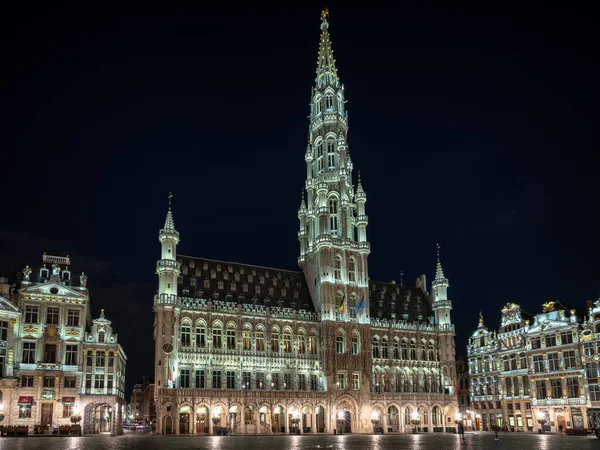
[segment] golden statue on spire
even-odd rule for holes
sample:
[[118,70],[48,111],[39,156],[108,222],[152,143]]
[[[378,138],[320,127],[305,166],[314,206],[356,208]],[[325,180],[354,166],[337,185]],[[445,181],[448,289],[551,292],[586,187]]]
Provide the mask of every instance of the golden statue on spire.
[[479,325],[483,325],[483,316],[481,311],[480,310],[479,317]]
[[326,21],[329,15],[329,12],[327,8],[325,8],[321,13],[321,21]]

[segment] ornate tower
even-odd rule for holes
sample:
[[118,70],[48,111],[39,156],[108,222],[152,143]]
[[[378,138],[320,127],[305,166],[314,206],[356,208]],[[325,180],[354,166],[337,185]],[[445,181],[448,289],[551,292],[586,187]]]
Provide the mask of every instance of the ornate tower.
[[179,234],[175,229],[171,206],[171,193],[169,199],[169,206],[165,222],[164,228],[159,231],[159,240],[161,244],[161,259],[157,261],[156,272],[159,278],[159,287],[154,303],[155,320],[154,325],[155,353],[155,383],[156,389],[172,387],[176,370],[175,366],[177,346],[175,341],[176,329],[176,319],[180,313],[177,304],[177,282],[180,271],[180,264],[176,259],[176,248],[179,241]]
[[457,381],[455,360],[456,356],[454,334],[454,328],[451,321],[450,312],[452,308],[452,304],[448,297],[447,292],[449,285],[448,279],[444,275],[440,260],[439,251],[440,247],[438,243],[437,248],[437,260],[436,275],[433,281],[432,286],[433,299],[432,306],[435,316],[435,322],[438,328],[439,350],[440,361],[442,368],[442,384],[446,392],[450,394],[454,393]]
[[[348,117],[345,107],[344,87],[339,81],[329,33],[328,13],[326,9],[321,16],[321,32],[315,82],[311,93],[309,133],[305,158],[307,171],[306,180],[306,204],[304,190],[298,215],[300,224],[298,235],[300,246],[299,264],[304,273],[316,310],[324,321],[353,322],[367,323],[369,307],[368,300],[368,271],[367,258],[371,250],[366,235],[367,218],[365,211],[366,196],[359,179],[356,192],[352,183],[353,166],[347,145]],[[356,307],[363,298],[360,311],[356,312]]]

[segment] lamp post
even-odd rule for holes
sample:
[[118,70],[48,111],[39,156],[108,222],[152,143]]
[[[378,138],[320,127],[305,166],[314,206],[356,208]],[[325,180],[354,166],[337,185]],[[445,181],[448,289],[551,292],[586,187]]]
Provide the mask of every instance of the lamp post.
[[419,415],[417,411],[414,411],[411,416],[411,423],[413,426],[413,433],[418,433],[418,425],[420,424]]
[[216,407],[213,411],[212,419],[211,420],[213,424],[213,434],[220,434],[220,430],[218,429],[217,425],[220,421],[220,415],[221,411],[220,407]]
[[300,420],[300,416],[298,411],[297,410],[293,410],[291,413],[292,416],[291,421],[294,427],[294,433],[296,434],[300,434],[299,424]]
[[379,432],[380,416],[380,415],[379,411],[375,410],[371,413],[371,422],[373,426],[373,431],[375,434]]

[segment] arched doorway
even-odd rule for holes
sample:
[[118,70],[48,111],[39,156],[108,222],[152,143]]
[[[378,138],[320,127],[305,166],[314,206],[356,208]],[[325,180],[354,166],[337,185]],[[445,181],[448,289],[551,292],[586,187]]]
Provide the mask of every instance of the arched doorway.
[[166,416],[163,421],[163,434],[173,434],[174,430],[173,429],[173,421],[171,416]]
[[316,424],[317,432],[321,433],[325,432],[325,425],[326,421],[325,416],[325,408],[322,406],[317,406],[316,411]]
[[312,415],[309,407],[305,406],[301,409],[302,420],[301,418],[301,425],[303,433],[311,432],[315,432],[316,431],[313,423],[312,422]]
[[346,410],[339,410],[336,415],[336,428],[338,434],[351,433],[352,429],[352,416],[350,411]]
[[237,405],[233,405],[229,408],[228,413],[227,422],[229,427],[231,428],[231,431],[235,433],[237,430],[237,418],[239,410],[238,406]]
[[205,434],[209,432],[208,412],[208,408],[206,406],[202,406],[197,408],[196,415],[196,432],[199,434]]
[[189,434],[191,430],[190,429],[190,422],[191,408],[188,404],[180,408],[179,413],[179,434]]
[[273,411],[272,424],[272,432],[276,433],[285,432],[285,421],[283,409],[281,406],[276,406]]
[[390,406],[388,409],[388,430],[385,431],[399,432],[400,428],[400,420],[399,413],[398,409],[394,406]]
[[566,429],[566,420],[564,416],[560,415],[558,415],[557,418],[557,429],[562,431],[563,433]]

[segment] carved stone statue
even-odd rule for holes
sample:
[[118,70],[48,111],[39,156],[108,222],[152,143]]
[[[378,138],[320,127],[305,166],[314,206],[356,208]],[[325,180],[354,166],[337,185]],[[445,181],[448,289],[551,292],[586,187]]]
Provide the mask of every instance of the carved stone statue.
[[57,264],[53,264],[52,267],[52,275],[58,276],[59,274],[60,276],[60,266]]
[[30,280],[30,276],[32,272],[31,268],[30,268],[28,264],[22,271],[24,278],[25,281],[29,281]]
[[88,277],[86,276],[84,272],[82,272],[82,274],[80,276],[80,283],[81,287],[86,287],[87,285],[87,281]]

